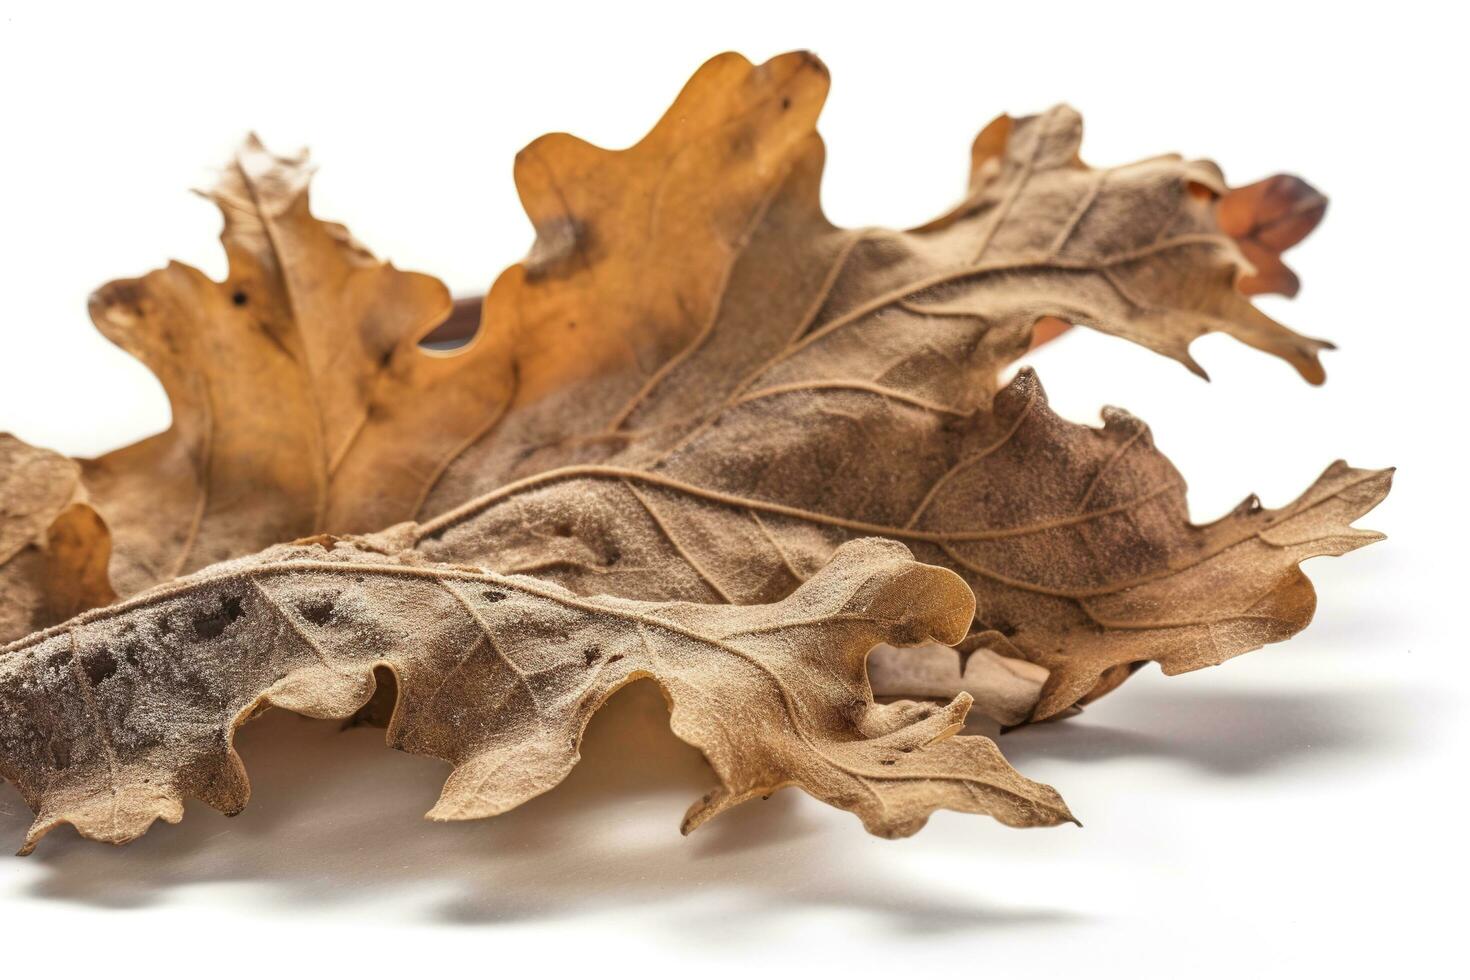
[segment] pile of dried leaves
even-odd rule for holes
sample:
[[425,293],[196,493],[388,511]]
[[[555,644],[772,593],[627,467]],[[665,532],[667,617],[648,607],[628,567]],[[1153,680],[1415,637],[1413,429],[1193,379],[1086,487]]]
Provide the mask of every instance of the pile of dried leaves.
[[[1001,378],[1036,339],[1078,323],[1135,341],[1200,371],[1187,349],[1205,331],[1224,331],[1322,381],[1317,342],[1258,312],[1247,294],[1297,289],[1280,256],[1320,220],[1326,201],[1304,182],[1284,176],[1232,191],[1213,164],[1168,155],[1101,171],[1080,162],[1081,120],[1071,108],[991,122],[975,140],[969,193],[950,213],[912,231],[834,228],[818,203],[824,148],[814,129],[829,77],[814,57],[793,53],[757,67],[732,54],[708,62],[641,143],[612,153],[559,133],[536,141],[516,158],[515,180],[538,235],[529,256],[494,282],[470,342],[449,351],[420,343],[455,310],[442,283],[386,264],[308,209],[308,165],[247,142],[210,195],[223,211],[230,275],[221,284],[180,263],[100,289],[90,303],[96,327],[159,375],[174,409],[170,430],[97,459],[74,460],[0,436],[0,766],[38,815],[25,849],[58,824],[119,844],[180,815],[186,795],[233,813],[246,805],[249,783],[231,741],[238,726],[272,704],[315,717],[351,717],[386,687],[389,743],[454,765],[432,818],[459,819],[499,814],[556,785],[575,763],[586,721],[621,684],[652,676],[668,699],[673,731],[706,755],[720,783],[688,811],[686,830],[740,802],[790,784],[857,814],[875,835],[909,835],[937,808],[987,813],[1010,825],[1052,825],[1072,818],[1057,793],[1012,771],[990,739],[958,734],[973,700],[1006,725],[1052,718],[1111,690],[1150,660],[1170,674],[1200,668],[1295,634],[1310,620],[1315,596],[1298,563],[1379,539],[1349,525],[1386,495],[1390,474],[1334,464],[1291,505],[1268,511],[1252,498],[1212,525],[1189,523],[1182,480],[1135,417],[1107,408],[1100,430],[1056,417],[1033,372]],[[938,643],[959,651],[919,656],[893,648]]]

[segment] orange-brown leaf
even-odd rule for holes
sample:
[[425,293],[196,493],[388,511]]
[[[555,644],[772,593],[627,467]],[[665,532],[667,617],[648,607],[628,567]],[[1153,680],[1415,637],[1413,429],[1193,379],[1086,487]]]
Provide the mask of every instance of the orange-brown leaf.
[[109,584],[107,568],[111,544],[105,524],[85,498],[78,465],[57,453],[31,446],[7,434],[0,434],[0,639],[20,636],[117,598]]

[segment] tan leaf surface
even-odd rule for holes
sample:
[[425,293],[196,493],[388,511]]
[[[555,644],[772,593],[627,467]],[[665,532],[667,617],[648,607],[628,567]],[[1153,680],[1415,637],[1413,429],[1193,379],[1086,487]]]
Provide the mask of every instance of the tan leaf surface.
[[[893,398],[821,383],[739,401],[710,423],[692,422],[702,432],[668,459],[636,467],[617,461],[564,467],[503,488],[402,535],[435,561],[484,561],[503,571],[542,575],[578,591],[744,603],[766,601],[794,588],[850,536],[873,534],[903,540],[922,561],[949,566],[963,575],[979,599],[966,649],[983,648],[1039,663],[1050,671],[1040,702],[1026,717],[999,716],[1006,723],[1050,717],[1089,697],[1112,667],[1158,659],[1170,673],[1206,666],[1292,635],[1309,622],[1315,598],[1297,563],[1313,555],[1340,554],[1381,537],[1349,526],[1387,493],[1391,474],[1333,465],[1297,502],[1270,512],[1251,501],[1211,526],[1189,523],[1182,481],[1135,418],[1111,409],[1101,430],[1076,425],[1051,414],[1035,376],[1024,371],[996,398],[991,412],[976,412],[957,425],[927,406],[895,408]],[[864,473],[868,458],[902,453],[910,462],[902,472]],[[888,688],[884,694],[929,694],[919,689]]]
[[621,685],[651,676],[666,695],[674,733],[703,752],[721,782],[684,817],[686,832],[739,802],[791,785],[859,815],[868,831],[888,838],[913,834],[937,808],[986,813],[1012,826],[1052,825],[1073,819],[1054,790],[1016,775],[987,738],[959,736],[970,701],[963,694],[946,706],[873,703],[863,664],[876,643],[954,642],[964,634],[973,599],[954,573],[915,563],[900,544],[868,539],[847,544],[804,586],[774,605],[734,607],[583,597],[537,580],[383,554],[370,540],[289,545],[223,564],[0,650],[0,773],[15,781],[38,816],[24,850],[60,823],[73,823],[84,836],[117,844],[135,839],[158,818],[177,823],[189,794],[231,814],[245,807],[250,788],[231,739],[238,725],[269,704],[315,717],[347,718],[372,696],[377,667],[393,671],[401,696],[387,733],[393,745],[455,766],[430,818],[455,821],[499,814],[557,785],[577,762],[580,737],[592,713]]
[[95,510],[85,501],[78,464],[54,452],[34,447],[0,432],[0,639],[20,636],[117,598],[108,584],[107,565],[109,550],[107,530]]

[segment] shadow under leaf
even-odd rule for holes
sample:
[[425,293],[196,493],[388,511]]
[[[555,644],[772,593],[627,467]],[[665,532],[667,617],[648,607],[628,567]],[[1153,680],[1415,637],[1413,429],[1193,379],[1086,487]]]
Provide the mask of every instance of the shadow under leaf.
[[[30,888],[35,897],[101,907],[128,908],[156,905],[195,885],[267,885],[272,904],[309,908],[381,901],[384,894],[403,894],[406,915],[471,925],[560,917],[669,903],[683,930],[755,930],[795,908],[854,907],[902,932],[929,933],[1069,921],[1068,914],[981,904],[971,895],[945,893],[887,871],[880,849],[903,846],[867,838],[853,819],[848,834],[833,833],[824,808],[792,788],[737,808],[684,839],[677,829],[685,808],[715,782],[702,756],[669,732],[667,711],[654,684],[639,681],[616,694],[593,719],[583,743],[583,759],[561,786],[509,813],[484,821],[432,825],[422,819],[448,773],[445,764],[384,749],[381,729],[310,720],[276,710],[241,730],[236,742],[254,781],[251,805],[231,819],[193,802],[179,826],[159,825],[137,842],[119,849],[82,840],[66,828],[50,836],[34,858],[46,871]],[[19,841],[31,816],[13,787],[0,785],[0,833]],[[714,901],[682,906],[681,897],[714,890]]]
[[1405,735],[1397,707],[1403,696],[1394,692],[1354,690],[1263,691],[1193,686],[1186,679],[1137,678],[1126,688],[1067,720],[1015,729],[999,739],[1007,758],[1020,770],[1043,759],[1085,762],[1134,757],[1166,759],[1222,776],[1244,777],[1332,755],[1390,752]]

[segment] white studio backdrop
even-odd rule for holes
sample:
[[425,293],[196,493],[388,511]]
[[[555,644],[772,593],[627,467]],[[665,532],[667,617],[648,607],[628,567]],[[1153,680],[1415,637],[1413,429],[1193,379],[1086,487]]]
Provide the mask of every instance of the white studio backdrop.
[[[532,240],[509,177],[514,152],[542,132],[562,129],[609,147],[639,139],[703,59],[730,48],[759,61],[790,48],[812,48],[832,69],[825,204],[835,222],[908,226],[934,216],[962,193],[972,136],[990,117],[1071,102],[1087,117],[1086,160],[1104,166],[1171,150],[1216,159],[1237,185],[1283,170],[1304,175],[1333,199],[1324,225],[1290,257],[1306,284],[1298,300],[1263,299],[1264,309],[1306,334],[1334,339],[1325,387],[1309,388],[1287,366],[1216,335],[1193,347],[1214,382],[1124,342],[1078,329],[1031,358],[1059,413],[1092,424],[1105,403],[1139,414],[1189,482],[1195,519],[1212,519],[1254,490],[1271,506],[1290,500],[1332,459],[1401,467],[1393,495],[1359,524],[1389,532],[1387,543],[1307,566],[1320,594],[1318,620],[1298,638],[1200,674],[1165,679],[1151,669],[1077,719],[1006,735],[1001,745],[1023,773],[1058,786],[1087,827],[1024,832],[949,813],[902,843],[867,838],[853,819],[787,791],[680,839],[678,818],[708,780],[697,757],[665,734],[645,753],[636,732],[663,724],[648,691],[621,694],[589,735],[586,760],[564,788],[490,823],[442,827],[419,822],[445,773],[438,764],[382,750],[378,734],[274,715],[241,734],[257,795],[235,821],[193,804],[184,822],[117,852],[58,832],[32,859],[0,859],[0,926],[9,971],[314,969],[741,973],[758,966],[862,975],[929,968],[974,975],[1355,976],[1451,964],[1463,905],[1467,694],[1460,679],[1466,362],[1463,13],[1446,5],[806,3],[713,4],[0,4],[0,267],[5,273],[0,429],[72,454],[95,454],[167,426],[168,407],[153,377],[93,331],[84,311],[92,288],[178,259],[223,276],[217,212],[192,194],[250,129],[280,152],[309,144],[320,167],[312,205],[399,266],[440,275],[457,295],[479,294]],[[0,843],[18,843],[30,816],[13,788],[0,786]]]

